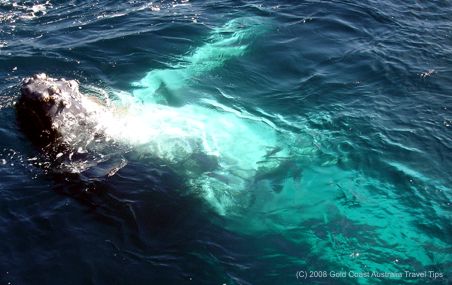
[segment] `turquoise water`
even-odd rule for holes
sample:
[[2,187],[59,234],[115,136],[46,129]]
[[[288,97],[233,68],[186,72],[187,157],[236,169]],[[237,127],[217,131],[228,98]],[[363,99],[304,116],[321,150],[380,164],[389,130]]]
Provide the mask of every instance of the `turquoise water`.
[[[158,1],[91,1],[0,1],[0,132],[0,235],[0,281],[6,284],[218,284],[450,284],[452,254],[451,245],[451,144],[452,6],[446,1],[433,3],[377,1],[314,2],[256,1]],[[77,174],[56,174],[17,126],[14,109],[21,79],[37,72],[79,80],[85,94],[107,98],[112,115],[101,119],[108,133],[122,147],[112,151],[123,167],[112,177],[99,175],[105,165],[87,162],[92,168]],[[302,278],[305,271],[318,277]],[[416,277],[406,275],[406,271],[422,274]],[[384,273],[403,276],[375,276]]]

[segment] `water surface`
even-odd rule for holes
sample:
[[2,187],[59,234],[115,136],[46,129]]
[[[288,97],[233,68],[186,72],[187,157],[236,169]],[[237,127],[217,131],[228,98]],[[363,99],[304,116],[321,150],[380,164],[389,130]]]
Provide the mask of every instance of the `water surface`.
[[[339,2],[293,1],[99,1],[0,1],[0,236],[0,281],[6,284],[310,284],[447,284],[451,282],[452,254],[451,242],[452,96],[452,7],[449,2],[343,1]],[[111,177],[99,177],[90,172],[75,175],[59,175],[46,168],[39,152],[18,129],[14,110],[21,79],[39,72],[79,80],[86,93],[109,97],[117,108],[127,109],[122,125],[113,125],[114,134],[128,149],[119,155],[128,164]],[[356,272],[441,272],[444,278],[336,278],[296,279],[296,271],[313,270]],[[219,157],[220,167],[208,172],[198,164],[181,164],[183,155],[198,152]]]

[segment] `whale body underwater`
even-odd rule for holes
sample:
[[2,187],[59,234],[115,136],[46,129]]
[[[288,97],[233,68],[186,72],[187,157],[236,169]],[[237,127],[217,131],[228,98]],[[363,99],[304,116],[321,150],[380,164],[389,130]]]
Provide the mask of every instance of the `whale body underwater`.
[[245,54],[253,40],[267,28],[260,18],[238,18],[211,32],[207,44],[196,49],[184,61],[169,69],[153,70],[132,85],[136,88],[132,92],[110,91],[107,99],[80,91],[78,81],[53,78],[44,74],[38,74],[23,80],[20,97],[16,106],[19,125],[30,139],[37,145],[52,163],[54,171],[65,173],[85,173],[95,166],[103,163],[107,165],[96,175],[111,176],[128,164],[125,159],[115,160],[115,154],[132,151],[142,153],[174,169],[175,173],[182,176],[188,189],[200,195],[220,214],[227,214],[230,209],[243,206],[243,200],[248,188],[269,185],[274,191],[278,191],[280,172],[287,170],[290,152],[284,145],[278,129],[270,122],[245,112],[239,112],[212,100],[206,100],[200,104],[188,104],[171,106],[159,92],[160,87],[182,90],[190,83],[190,79],[219,67],[229,60]]

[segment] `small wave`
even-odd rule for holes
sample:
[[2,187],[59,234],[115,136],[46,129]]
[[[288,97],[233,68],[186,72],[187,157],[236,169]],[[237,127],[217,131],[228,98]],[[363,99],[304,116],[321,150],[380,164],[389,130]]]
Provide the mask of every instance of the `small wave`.
[[46,15],[48,10],[52,8],[53,6],[50,1],[46,1],[41,3],[29,3],[27,2],[23,4],[19,4],[15,2],[11,3],[9,0],[0,2],[1,7],[4,7],[11,11],[4,13],[0,14],[0,22],[6,22],[12,24],[19,20],[30,20]]

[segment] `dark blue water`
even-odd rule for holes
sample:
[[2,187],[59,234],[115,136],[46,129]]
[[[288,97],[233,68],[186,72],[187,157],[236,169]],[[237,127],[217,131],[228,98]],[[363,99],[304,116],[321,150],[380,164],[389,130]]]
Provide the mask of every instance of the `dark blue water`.
[[[452,4],[447,1],[213,1],[46,1],[0,1],[0,284],[450,284],[452,280],[452,234],[451,213],[452,185]],[[235,159],[222,173],[220,184],[219,173],[194,175],[193,165],[185,164],[176,171],[153,157],[153,151],[138,143],[128,143],[128,151],[120,155],[128,164],[111,177],[99,177],[88,171],[74,174],[53,172],[40,157],[40,150],[27,139],[17,124],[14,103],[18,98],[21,79],[39,72],[77,80],[87,91],[105,92],[115,99],[121,91],[142,103],[122,106],[138,113],[141,128],[125,134],[129,140],[149,134],[156,126],[149,108],[163,106],[172,112],[158,124],[178,124],[199,119],[207,133],[218,140],[220,156]],[[302,278],[303,271],[321,276]],[[370,274],[402,274],[402,276],[378,276]],[[405,272],[425,274],[415,277]],[[170,154],[178,154],[166,145]],[[189,130],[195,137],[197,129]]]

